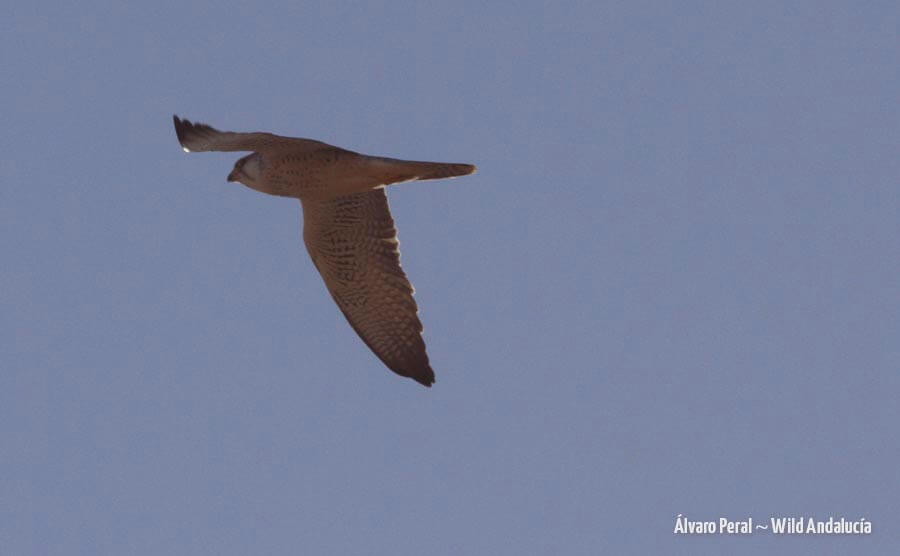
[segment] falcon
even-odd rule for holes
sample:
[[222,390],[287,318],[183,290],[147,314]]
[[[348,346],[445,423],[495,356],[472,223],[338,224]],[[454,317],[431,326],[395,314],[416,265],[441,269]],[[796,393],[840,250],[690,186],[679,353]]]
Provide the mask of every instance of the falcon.
[[474,173],[477,167],[467,164],[412,161],[365,155],[311,139],[285,137],[263,132],[224,132],[202,123],[195,123],[173,116],[177,138],[185,152],[223,151],[252,153],[237,160],[227,179],[266,194],[300,199],[303,215],[303,238],[308,252],[333,299],[359,337],[390,370],[430,387],[435,380],[422,335],[423,328],[413,296],[414,290],[400,264],[397,234],[387,201],[385,186],[406,181],[448,178]]

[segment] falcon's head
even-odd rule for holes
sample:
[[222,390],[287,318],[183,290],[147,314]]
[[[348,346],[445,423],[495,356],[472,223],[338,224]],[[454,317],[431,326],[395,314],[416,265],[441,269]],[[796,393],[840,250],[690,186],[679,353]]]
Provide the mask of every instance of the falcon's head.
[[259,153],[254,153],[237,160],[232,171],[227,177],[227,181],[232,182],[236,181],[253,188],[257,185],[261,175],[261,162]]

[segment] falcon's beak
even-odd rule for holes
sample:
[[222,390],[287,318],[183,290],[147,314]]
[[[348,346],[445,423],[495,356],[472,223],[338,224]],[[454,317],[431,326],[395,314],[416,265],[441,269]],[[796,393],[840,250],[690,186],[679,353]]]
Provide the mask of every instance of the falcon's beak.
[[233,182],[237,181],[236,172],[236,170],[232,170],[232,172],[228,175],[227,180],[229,182]]

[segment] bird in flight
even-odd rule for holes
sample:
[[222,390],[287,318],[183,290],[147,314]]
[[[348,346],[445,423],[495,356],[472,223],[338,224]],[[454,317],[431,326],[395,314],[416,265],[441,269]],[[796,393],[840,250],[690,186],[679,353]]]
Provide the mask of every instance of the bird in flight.
[[227,179],[268,194],[299,199],[302,207],[304,243],[329,292],[353,329],[382,362],[394,372],[430,387],[436,380],[426,352],[413,288],[401,266],[396,232],[384,189],[386,185],[407,181],[447,178],[474,173],[477,167],[469,164],[423,162],[364,155],[311,139],[285,137],[263,132],[223,132],[201,123],[195,123],[173,116],[177,138],[185,152],[221,151],[248,151],[253,153],[237,160]]

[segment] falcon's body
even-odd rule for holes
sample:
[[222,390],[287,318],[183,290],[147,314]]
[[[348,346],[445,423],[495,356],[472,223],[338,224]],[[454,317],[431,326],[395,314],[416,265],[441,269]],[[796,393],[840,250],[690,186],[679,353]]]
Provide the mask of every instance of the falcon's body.
[[400,265],[396,234],[383,186],[401,181],[443,178],[469,174],[476,170],[473,165],[408,161],[363,155],[313,140],[283,137],[266,133],[221,132],[203,124],[194,124],[175,116],[174,120],[177,136],[185,151],[250,151],[254,153],[238,160],[228,179],[265,193],[301,199],[304,217],[304,242],[330,293],[353,328],[378,357],[392,370],[428,386],[435,381],[427,356],[412,287]]

